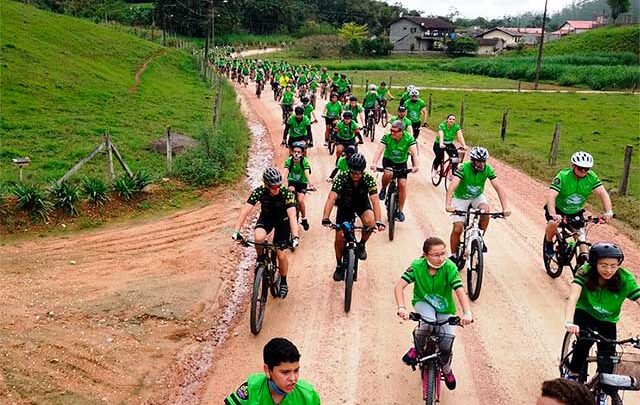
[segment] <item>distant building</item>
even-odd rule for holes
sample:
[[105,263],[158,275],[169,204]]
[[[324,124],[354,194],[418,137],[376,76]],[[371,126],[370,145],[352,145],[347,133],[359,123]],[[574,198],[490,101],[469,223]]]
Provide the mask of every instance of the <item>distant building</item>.
[[556,31],[550,33],[550,39],[556,39],[566,35],[580,33],[588,31],[592,29],[600,27],[606,25],[605,16],[598,16],[595,21],[577,20],[568,20],[563,23]]
[[542,28],[529,28],[507,27],[495,27],[484,32],[477,37],[477,39],[481,38],[486,39],[501,39],[504,43],[504,48],[516,48],[519,44],[528,45],[534,45],[538,44],[542,35]]
[[505,43],[503,39],[499,38],[483,38],[479,37],[475,39],[479,42],[479,47],[475,54],[480,55],[494,55],[499,54],[503,52]]
[[393,52],[442,52],[447,38],[453,33],[455,29],[454,25],[444,20],[437,18],[431,18],[408,16],[404,16],[392,21],[389,25],[389,40],[394,45]]

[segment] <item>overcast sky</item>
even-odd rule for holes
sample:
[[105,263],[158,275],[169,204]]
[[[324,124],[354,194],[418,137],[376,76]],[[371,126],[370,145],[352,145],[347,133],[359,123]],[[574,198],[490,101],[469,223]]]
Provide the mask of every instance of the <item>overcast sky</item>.
[[[408,9],[420,10],[423,15],[446,15],[450,14],[450,10],[453,6],[459,11],[461,17],[468,18],[483,17],[487,19],[501,17],[507,15],[515,15],[529,11],[540,11],[541,14],[544,9],[544,0],[520,0],[516,1],[500,0],[439,0],[435,1],[417,0],[387,0],[387,2],[392,4],[398,2]],[[572,2],[572,0],[549,0],[548,9],[548,13],[550,14],[561,9]]]

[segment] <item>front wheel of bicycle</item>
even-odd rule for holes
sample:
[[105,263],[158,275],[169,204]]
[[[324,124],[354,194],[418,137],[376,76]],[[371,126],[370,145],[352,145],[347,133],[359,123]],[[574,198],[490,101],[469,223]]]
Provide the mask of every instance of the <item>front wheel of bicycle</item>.
[[349,312],[351,307],[352,297],[352,293],[354,278],[355,268],[356,264],[355,249],[353,248],[348,248],[345,252],[344,264],[345,274],[344,279],[345,285],[344,308],[345,312]]
[[441,165],[436,165],[434,164],[436,163],[432,164],[431,179],[433,185],[437,187],[440,183],[442,179],[441,170]]
[[431,363],[426,364],[422,370],[423,390],[423,398],[425,401],[425,405],[434,405],[438,402],[437,385],[438,383],[437,378],[437,374],[436,364],[429,362]]
[[334,154],[336,145],[335,140],[330,139],[328,142],[328,147],[329,155],[333,155]]
[[473,302],[478,298],[480,294],[483,276],[483,254],[481,242],[476,239],[471,242],[469,262],[469,266],[467,270],[467,286],[469,297]]
[[268,285],[265,272],[266,272],[265,266],[261,264],[256,269],[253,286],[250,315],[250,327],[252,334],[257,335],[261,330],[264,319],[267,299],[268,291]]
[[385,128],[388,122],[388,116],[386,112],[387,111],[385,111],[381,113],[381,125]]
[[375,122],[372,120],[369,121],[369,126],[368,133],[371,141],[374,142],[375,138]]
[[395,189],[391,190],[391,186],[390,188],[388,198],[389,200],[387,204],[387,213],[389,225],[388,233],[390,242],[394,240],[395,232],[395,226],[396,220],[395,216],[398,209],[397,193],[396,193]]
[[561,243],[559,243],[557,238],[554,238],[554,253],[553,257],[548,257],[544,251],[545,237],[543,237],[542,252],[543,260],[546,272],[552,278],[558,278],[562,273],[564,266],[566,265],[562,257],[562,252],[564,248]]

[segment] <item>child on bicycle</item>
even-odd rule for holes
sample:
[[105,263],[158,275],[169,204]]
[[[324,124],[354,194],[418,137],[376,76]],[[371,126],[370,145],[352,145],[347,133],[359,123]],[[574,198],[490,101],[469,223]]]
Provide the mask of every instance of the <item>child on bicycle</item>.
[[[414,283],[412,304],[416,312],[429,321],[443,321],[456,314],[456,307],[452,292],[454,291],[464,311],[459,321],[463,325],[469,325],[473,320],[470,305],[456,266],[451,260],[447,258],[446,245],[442,239],[435,237],[429,237],[424,241],[422,256],[412,262],[395,286],[394,291],[396,303],[398,307],[397,316],[408,321],[410,312],[405,307],[404,290],[409,284]],[[455,334],[454,327],[448,323],[440,327],[440,331],[452,339],[442,339],[440,349],[443,353],[450,352]],[[452,391],[456,386],[456,380],[451,368],[452,355],[450,354],[446,363],[441,366],[447,388]],[[416,356],[416,348],[411,348],[403,357],[403,361],[408,364],[415,364]],[[432,326],[425,324],[425,328],[433,328]]]
[[[611,243],[597,243],[590,247],[588,261],[576,273],[567,302],[565,312],[565,327],[568,332],[579,336],[574,349],[566,378],[577,380],[593,343],[592,341],[580,338],[580,329],[589,329],[598,333],[603,337],[610,340],[617,340],[616,325],[620,318],[621,307],[625,299],[635,301],[640,307],[640,288],[633,274],[625,268],[621,267],[624,257],[623,253],[618,245]],[[615,344],[598,343],[598,356],[610,356],[615,355]],[[598,367],[600,372],[611,373],[613,369],[613,365],[610,361],[602,364],[599,361]],[[616,402],[617,391],[608,393]]]
[[343,173],[348,172],[348,166],[347,161],[352,155],[356,153],[355,146],[351,145],[345,148],[341,156],[336,163],[335,167],[330,175],[327,180],[329,182],[333,182],[333,180],[338,173]]
[[304,230],[308,232],[309,226],[306,216],[306,208],[304,198],[307,190],[316,190],[311,181],[311,170],[308,159],[304,155],[306,144],[303,142],[297,141],[292,143],[291,148],[291,154],[289,158],[285,160],[284,165],[285,173],[288,183],[288,188],[295,196],[297,205],[301,219],[301,224]]

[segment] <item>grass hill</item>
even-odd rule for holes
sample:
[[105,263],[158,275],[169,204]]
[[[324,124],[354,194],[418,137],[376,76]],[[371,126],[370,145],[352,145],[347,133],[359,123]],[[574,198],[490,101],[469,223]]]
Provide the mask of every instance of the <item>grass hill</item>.
[[622,53],[627,52],[635,54],[636,56],[640,55],[640,25],[634,25],[630,26],[604,27],[578,34],[568,35],[558,40],[550,41],[545,44],[545,55],[564,55],[594,53]]
[[[149,142],[162,136],[165,126],[170,124],[175,131],[197,137],[210,121],[211,91],[197,73],[196,64],[187,53],[162,47],[127,34],[86,21],[42,11],[21,3],[1,0],[2,35],[0,41],[1,62],[0,66],[2,111],[0,118],[0,181],[17,180],[17,171],[12,167],[11,158],[29,156],[32,162],[25,172],[27,180],[38,182],[61,176],[100,142],[104,130],[108,130],[132,170],[144,169],[156,177],[163,174],[164,161],[162,156],[148,150]],[[81,170],[80,174],[104,174],[106,165],[103,158],[98,157]],[[146,61],[149,65],[140,76],[140,82],[134,92],[136,74]]]

